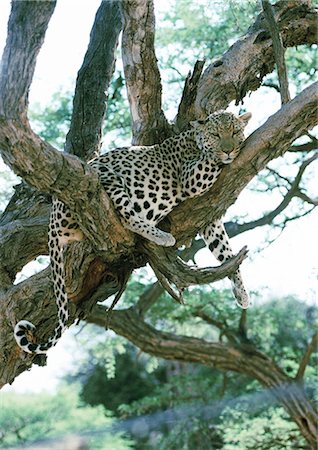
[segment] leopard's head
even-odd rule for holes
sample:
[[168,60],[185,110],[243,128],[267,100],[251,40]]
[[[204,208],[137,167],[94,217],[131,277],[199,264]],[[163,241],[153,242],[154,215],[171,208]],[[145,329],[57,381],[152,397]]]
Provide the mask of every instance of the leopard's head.
[[205,120],[199,120],[190,122],[191,126],[195,129],[195,138],[198,146],[202,152],[206,154],[217,163],[228,164],[232,162],[239,154],[241,144],[244,140],[244,129],[246,125],[251,117],[251,113],[246,113],[238,117],[229,112],[221,111],[210,114]]

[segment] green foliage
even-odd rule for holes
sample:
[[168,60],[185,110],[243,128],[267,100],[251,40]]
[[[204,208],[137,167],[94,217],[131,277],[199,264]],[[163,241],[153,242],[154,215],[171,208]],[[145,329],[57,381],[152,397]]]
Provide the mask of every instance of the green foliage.
[[256,449],[261,450],[274,450],[307,448],[305,440],[300,434],[296,425],[288,419],[286,412],[282,408],[276,407],[271,407],[257,416],[248,412],[249,404],[244,407],[237,407],[230,410],[226,410],[222,419],[222,423],[219,429],[223,437],[224,443],[221,450],[252,450]]
[[7,448],[11,446],[22,446],[42,439],[59,438],[71,433],[82,435],[88,440],[91,449],[110,448],[121,450],[132,448],[132,442],[120,433],[115,433],[109,430],[114,422],[105,412],[104,408],[86,406],[80,402],[77,391],[77,387],[73,385],[72,387],[62,387],[55,395],[45,394],[29,394],[1,393],[0,423],[0,443],[2,448]]
[[150,376],[145,368],[145,364],[143,360],[138,358],[136,352],[129,348],[126,353],[116,355],[116,376],[110,379],[107,375],[106,367],[102,365],[103,361],[99,361],[98,363],[88,375],[81,391],[81,397],[84,402],[91,405],[98,405],[102,404],[105,408],[112,411],[116,414],[118,407],[124,403],[129,404],[146,396],[151,394],[155,386],[159,384],[159,381],[164,381],[164,374],[161,369],[154,371]]
[[121,71],[117,70],[110,86],[108,100],[107,115],[103,132],[104,135],[107,140],[105,142],[108,149],[128,145],[131,141],[131,133],[130,112],[128,102],[126,89]]
[[299,361],[318,325],[318,311],[316,307],[312,305],[307,305],[302,302],[294,300],[293,296],[281,299],[273,300],[258,307],[250,320],[250,337],[255,344],[265,353],[275,359],[290,376],[295,376]]
[[63,91],[53,94],[50,104],[43,108],[37,103],[30,112],[30,121],[33,128],[40,136],[43,139],[59,149],[62,150],[64,145],[66,135],[68,131],[71,119],[72,109],[72,96],[70,91]]
[[253,20],[260,10],[260,4],[255,0],[235,0],[217,1],[211,2],[207,0],[200,1],[186,0],[171,1],[169,6],[161,16],[159,14],[160,21],[157,32],[156,39],[156,47],[159,51],[169,46],[169,58],[166,62],[166,67],[174,67],[174,65],[179,63],[194,64],[195,59],[211,59],[221,55],[238,38],[245,33]]

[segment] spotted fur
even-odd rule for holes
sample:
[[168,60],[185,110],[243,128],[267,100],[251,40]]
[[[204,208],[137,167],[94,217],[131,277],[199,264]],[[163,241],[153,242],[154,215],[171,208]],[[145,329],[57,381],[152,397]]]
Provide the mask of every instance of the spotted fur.
[[[207,119],[191,122],[191,128],[177,136],[167,139],[163,143],[151,146],[135,146],[115,149],[90,161],[89,164],[98,172],[103,186],[112,200],[116,209],[122,217],[127,228],[149,240],[163,246],[173,246],[176,240],[171,234],[163,231],[156,226],[176,205],[188,198],[202,195],[214,184],[223,166],[232,162],[238,154],[244,138],[244,128],[250,117],[249,113],[237,117],[228,112],[220,111],[210,115]],[[25,351],[31,353],[44,353],[56,343],[65,329],[68,318],[67,297],[64,278],[63,246],[70,242],[83,239],[83,235],[71,213],[63,203],[54,198],[49,229],[49,252],[51,260],[53,282],[58,312],[58,323],[53,336],[44,344],[33,344],[27,336],[35,330],[34,325],[24,319],[15,326],[15,338],[19,346]],[[201,233],[209,248],[221,263],[232,256],[229,240],[221,221],[217,221],[205,228]],[[249,300],[239,270],[231,278],[233,286],[233,292],[238,304],[244,308],[248,307]]]

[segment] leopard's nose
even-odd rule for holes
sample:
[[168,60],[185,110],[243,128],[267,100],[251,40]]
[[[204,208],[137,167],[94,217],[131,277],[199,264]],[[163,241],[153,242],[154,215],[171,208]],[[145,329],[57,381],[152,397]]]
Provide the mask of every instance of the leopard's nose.
[[223,138],[220,140],[220,144],[222,151],[224,151],[226,153],[230,153],[235,147],[235,143],[233,138],[229,137],[230,138]]

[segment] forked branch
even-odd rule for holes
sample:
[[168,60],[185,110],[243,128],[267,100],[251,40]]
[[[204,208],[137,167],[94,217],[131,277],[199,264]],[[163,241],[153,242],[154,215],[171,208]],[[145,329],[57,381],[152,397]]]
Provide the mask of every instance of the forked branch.
[[63,154],[44,142],[31,130],[27,117],[28,95],[35,67],[36,58],[44,39],[45,32],[56,3],[48,1],[41,2],[31,1],[29,2],[13,2],[9,22],[7,43],[4,51],[0,73],[0,149],[4,162],[28,183],[40,191],[55,195],[61,200],[74,212],[85,234],[97,248],[108,249],[112,246],[111,241],[117,248],[116,239],[121,235],[123,244],[133,245],[133,241],[131,233],[124,229],[114,211],[108,196],[102,188],[99,179],[92,169],[76,158],[69,155]]

